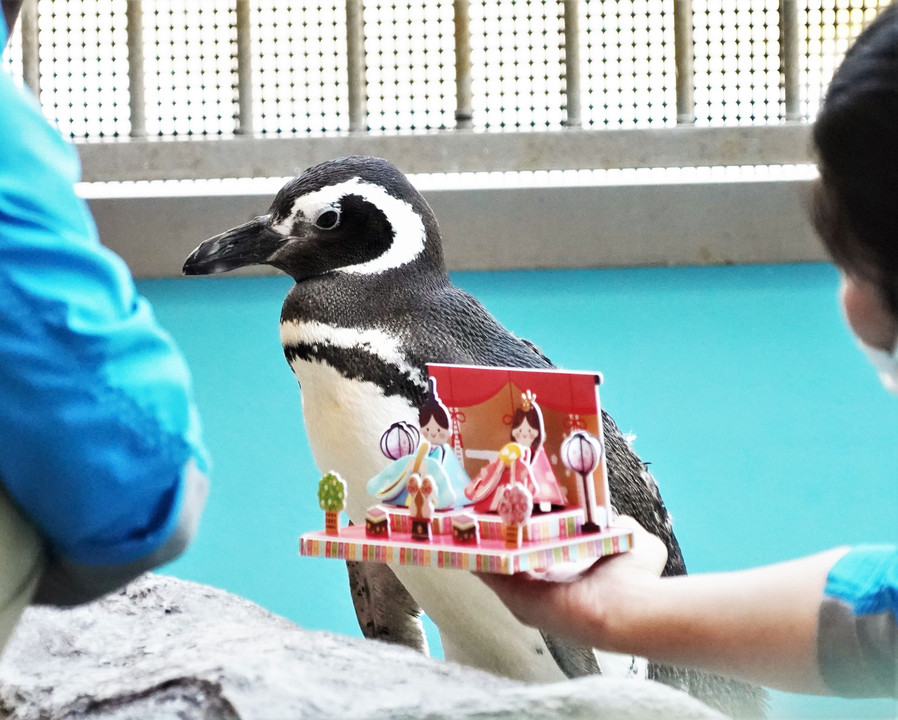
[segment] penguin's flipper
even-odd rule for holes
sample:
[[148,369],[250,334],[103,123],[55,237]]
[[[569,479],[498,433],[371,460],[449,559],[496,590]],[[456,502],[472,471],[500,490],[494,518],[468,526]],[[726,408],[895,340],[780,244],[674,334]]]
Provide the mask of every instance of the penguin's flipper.
[[592,648],[572,644],[544,632],[540,631],[548,649],[561,670],[568,678],[573,679],[579,677],[596,674],[602,674],[595,653]]
[[426,654],[430,654],[421,618],[421,609],[388,566],[380,563],[346,561],[352,598],[360,627],[365,637],[406,646]]

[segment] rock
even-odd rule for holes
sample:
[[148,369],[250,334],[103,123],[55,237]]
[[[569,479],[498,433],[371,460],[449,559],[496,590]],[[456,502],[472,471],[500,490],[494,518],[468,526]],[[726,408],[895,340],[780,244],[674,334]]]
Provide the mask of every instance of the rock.
[[548,685],[529,685],[426,657],[402,647],[306,630],[241,598],[210,587],[157,575],[147,575],[124,589],[93,604],[68,610],[32,606],[27,610],[0,663],[0,717],[15,720],[98,718],[105,720],[160,720],[164,718],[242,720],[310,718],[380,719],[547,718],[612,718],[616,720],[656,718],[717,718],[722,717],[693,698],[658,683],[595,677]]

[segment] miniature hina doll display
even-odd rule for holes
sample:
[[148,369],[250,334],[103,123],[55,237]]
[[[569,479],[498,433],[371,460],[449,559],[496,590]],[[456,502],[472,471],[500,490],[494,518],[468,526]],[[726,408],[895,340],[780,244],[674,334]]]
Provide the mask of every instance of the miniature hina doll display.
[[[346,501],[344,484],[331,472],[320,484],[319,501],[327,516],[325,530],[303,534],[299,551],[304,555],[359,561],[508,574],[547,567],[560,562],[577,562],[629,550],[633,536],[630,530],[609,525],[611,514],[604,454],[597,374],[550,370],[430,365],[430,394],[419,409],[418,423],[395,422],[380,436],[380,448],[389,463],[364,486],[376,503],[366,508],[363,522],[340,527],[337,519]],[[536,391],[543,397],[542,407],[536,403]],[[443,398],[437,395],[437,379]]]
[[511,425],[511,439],[529,450],[529,465],[531,480],[534,487],[532,501],[544,511],[550,510],[552,505],[563,506],[567,503],[543,446],[544,430],[542,411],[537,403],[535,394],[528,390],[522,396],[522,404],[514,413]]

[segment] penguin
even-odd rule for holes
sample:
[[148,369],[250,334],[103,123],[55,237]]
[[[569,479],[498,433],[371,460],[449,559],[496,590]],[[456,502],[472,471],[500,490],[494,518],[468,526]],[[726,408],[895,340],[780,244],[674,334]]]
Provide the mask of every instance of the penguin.
[[[347,511],[352,523],[363,524],[368,503],[365,483],[385,465],[378,443],[382,429],[397,421],[417,422],[417,408],[426,400],[428,362],[527,368],[554,367],[537,346],[504,328],[477,299],[452,284],[444,260],[439,226],[431,208],[402,172],[384,158],[353,156],[323,162],[300,173],[281,188],[265,214],[202,242],[184,261],[184,275],[218,274],[253,264],[269,264],[295,280],[282,305],[279,330],[284,354],[299,383],[305,427],[315,460],[321,471],[335,470],[348,482]],[[422,608],[438,627],[445,658],[527,682],[549,682],[597,672],[622,676],[640,675],[639,659],[601,654],[563,642],[520,624],[482,582],[464,571],[349,562],[350,588],[364,635],[428,651],[419,616]],[[615,512],[631,515],[665,543],[669,554],[664,575],[685,574],[686,568],[670,517],[653,477],[608,413],[602,412],[611,497]],[[648,664],[645,676],[679,688],[730,716],[762,715],[765,693],[757,687],[691,670]]]

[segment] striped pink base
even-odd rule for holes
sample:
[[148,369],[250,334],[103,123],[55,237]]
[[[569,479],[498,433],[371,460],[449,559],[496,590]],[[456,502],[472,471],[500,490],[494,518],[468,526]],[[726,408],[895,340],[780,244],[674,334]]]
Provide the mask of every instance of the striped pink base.
[[450,535],[435,534],[431,543],[414,542],[406,533],[397,532],[389,539],[367,538],[363,525],[341,528],[339,537],[320,532],[305,533],[300,539],[300,555],[333,558],[345,560],[368,561],[506,574],[545,568],[557,563],[586,560],[623,552],[631,548],[632,532],[624,528],[610,527],[601,532],[568,537],[525,541],[520,549],[505,548],[504,540],[481,539],[479,546],[467,546],[455,544]]

